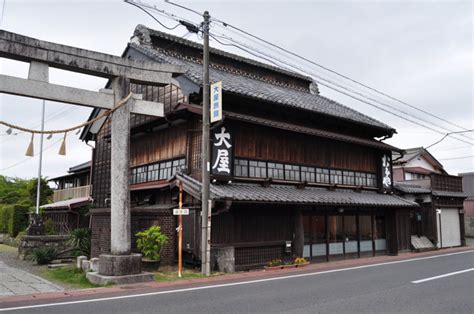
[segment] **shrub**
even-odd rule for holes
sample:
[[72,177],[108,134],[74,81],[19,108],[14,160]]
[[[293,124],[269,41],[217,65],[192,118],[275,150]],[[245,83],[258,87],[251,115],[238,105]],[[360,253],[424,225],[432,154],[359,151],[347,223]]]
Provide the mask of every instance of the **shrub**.
[[54,225],[54,221],[50,218],[47,218],[44,222],[44,226],[46,235],[52,235],[56,234]]
[[168,241],[168,237],[161,232],[160,226],[155,225],[141,232],[136,233],[137,238],[137,246],[138,248],[145,258],[159,261],[161,257],[161,252],[164,246]]
[[276,259],[269,261],[267,264],[268,267],[272,267],[279,266],[283,265],[283,261],[280,259]]
[[45,247],[43,248],[39,248],[35,250],[32,252],[33,256],[33,258],[36,262],[39,265],[43,265],[47,264],[53,260],[55,259],[58,254],[57,250],[55,248],[49,247]]
[[19,232],[24,230],[27,228],[29,220],[29,207],[24,205],[15,204],[11,206],[7,207],[9,212],[8,227],[8,233],[10,236],[15,238]]
[[9,223],[10,211],[9,207],[12,207],[12,205],[0,205],[0,233],[8,233],[8,227]]
[[84,228],[79,228],[81,229],[76,229],[70,233],[70,238],[68,242],[69,245],[74,249],[75,249],[78,255],[84,255],[89,257],[90,255],[91,243],[91,233],[90,229]]
[[303,264],[307,263],[307,260],[305,258],[301,257],[297,257],[296,259],[295,257],[294,264]]

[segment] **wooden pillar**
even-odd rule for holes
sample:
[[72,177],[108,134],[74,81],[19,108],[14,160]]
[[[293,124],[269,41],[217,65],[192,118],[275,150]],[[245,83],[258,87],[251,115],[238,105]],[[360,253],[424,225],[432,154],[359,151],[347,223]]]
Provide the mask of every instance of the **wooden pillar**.
[[357,238],[357,242],[358,258],[360,258],[360,232],[359,215],[359,210],[357,210],[356,215],[356,228]]
[[345,249],[346,242],[345,225],[345,213],[343,212],[341,213],[342,219],[342,231],[343,249],[343,254],[345,260],[346,254],[346,247]]
[[294,221],[294,235],[295,233],[294,244],[293,252],[295,256],[296,257],[302,257],[303,255],[304,241],[304,231],[303,218],[302,211],[303,210],[299,209],[295,212]]
[[325,213],[325,221],[326,239],[326,259],[328,263],[329,261],[329,239],[330,235],[329,230],[329,215],[327,211]]
[[459,209],[460,212],[459,217],[460,226],[460,230],[461,246],[466,246],[465,231],[464,217],[464,213],[462,209]]
[[373,211],[371,214],[371,225],[372,243],[372,251],[374,257],[375,255],[376,250],[375,243],[375,214]]

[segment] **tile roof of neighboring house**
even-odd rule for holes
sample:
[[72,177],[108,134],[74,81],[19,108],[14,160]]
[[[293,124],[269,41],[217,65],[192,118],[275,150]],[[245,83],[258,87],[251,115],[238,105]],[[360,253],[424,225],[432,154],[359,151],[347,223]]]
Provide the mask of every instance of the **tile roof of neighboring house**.
[[431,189],[427,189],[415,184],[410,184],[398,182],[395,182],[394,184],[394,188],[406,194],[425,194],[431,193]]
[[434,196],[449,197],[454,197],[465,198],[469,196],[466,193],[462,192],[443,191],[439,191],[433,190],[432,193]]
[[88,205],[92,203],[93,199],[90,197],[83,197],[79,198],[76,198],[57,202],[40,206],[41,208],[46,209],[58,209],[56,210],[63,209],[70,209]]
[[[210,78],[211,82],[222,81],[224,91],[231,94],[235,94],[290,107],[302,109],[321,114],[327,115],[377,128],[382,129],[391,133],[396,132],[393,128],[381,122],[332,100],[317,94],[310,93],[307,89],[305,91],[267,81],[225,69],[222,67],[213,67],[211,63],[210,74]],[[171,55],[167,51],[155,49],[149,44],[139,44],[135,39],[128,46],[159,62],[181,65],[186,69],[185,76],[197,85],[202,85],[202,65],[196,61],[175,54]],[[303,78],[309,81],[312,79],[299,75],[301,74],[291,72],[261,63],[256,61],[232,54],[216,49],[211,49],[211,54],[218,54],[237,61],[254,65],[287,75]],[[172,35],[149,29],[143,26],[138,25],[135,33],[139,32],[148,31],[152,37],[166,39],[191,47],[200,49],[202,45]]]
[[448,173],[444,169],[443,165],[426,149],[422,147],[417,147],[413,148],[404,149],[405,154],[400,158],[399,152],[393,153],[392,159],[394,160],[393,165],[402,165],[406,164],[412,160],[419,156],[423,156],[426,161],[427,161],[435,167],[435,169],[437,168],[444,174]]
[[[281,203],[292,204],[305,204],[355,206],[399,207],[418,207],[417,203],[406,200],[401,197],[394,195],[381,194],[369,191],[358,192],[340,189],[331,192],[325,188],[307,187],[301,190],[295,186],[285,185],[272,185],[268,187],[264,187],[258,184],[236,183],[221,185],[211,184],[211,200],[218,200],[247,201],[281,204]],[[198,198],[200,195],[201,183],[187,175],[177,174],[176,179],[182,182],[185,191]]]
[[89,170],[90,166],[91,168],[92,161],[89,161],[76,165],[72,167],[70,167],[68,172],[76,172],[85,170]]

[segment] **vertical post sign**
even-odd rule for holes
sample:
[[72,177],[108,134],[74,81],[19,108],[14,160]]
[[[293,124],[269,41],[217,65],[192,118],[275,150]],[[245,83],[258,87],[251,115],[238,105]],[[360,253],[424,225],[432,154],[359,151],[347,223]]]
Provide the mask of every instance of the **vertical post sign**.
[[212,144],[211,172],[211,173],[216,179],[229,180],[233,175],[233,140],[231,134],[225,126],[220,126],[213,130],[211,134]]
[[211,123],[216,122],[222,120],[222,83],[221,81],[211,84],[210,89],[211,87],[210,96],[210,121]]

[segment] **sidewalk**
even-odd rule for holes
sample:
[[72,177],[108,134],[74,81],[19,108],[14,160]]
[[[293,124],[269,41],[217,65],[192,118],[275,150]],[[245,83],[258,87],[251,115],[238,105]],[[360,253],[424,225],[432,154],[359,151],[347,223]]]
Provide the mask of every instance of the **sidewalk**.
[[243,281],[256,280],[308,273],[314,273],[324,271],[340,269],[406,260],[446,254],[469,251],[474,251],[474,247],[462,247],[432,251],[420,253],[406,253],[396,256],[382,256],[347,260],[325,263],[312,264],[302,268],[295,268],[272,271],[261,271],[243,272],[211,277],[169,282],[153,282],[149,283],[125,285],[103,288],[96,288],[70,291],[34,294],[21,296],[3,297],[0,296],[0,308],[9,304],[23,304],[41,300],[45,302],[52,299],[56,302],[63,302],[84,299],[93,296],[97,298],[154,292],[167,290],[187,288],[217,284],[223,284]]
[[4,262],[0,261],[0,298],[7,296],[21,295],[61,291],[63,289],[46,280],[22,270],[7,266]]

